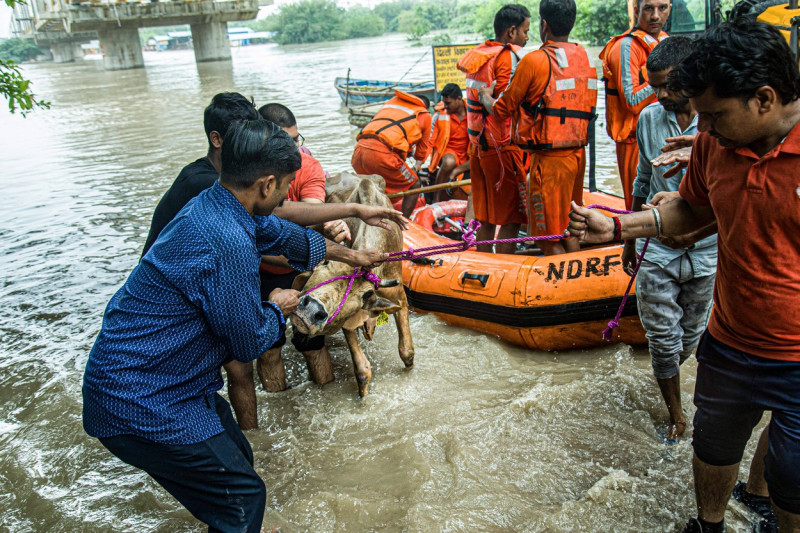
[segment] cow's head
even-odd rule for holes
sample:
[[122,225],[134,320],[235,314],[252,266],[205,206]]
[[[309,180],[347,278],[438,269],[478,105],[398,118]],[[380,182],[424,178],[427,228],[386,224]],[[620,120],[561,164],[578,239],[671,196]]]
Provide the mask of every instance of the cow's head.
[[[329,319],[336,311],[342,301],[349,281],[345,279],[336,281],[321,287],[301,297],[299,306],[291,318],[293,325],[298,331],[313,336],[330,334],[341,328],[355,330],[371,317],[375,317],[382,312],[393,313],[400,309],[399,305],[378,295],[373,283],[360,277],[355,279],[350,292],[340,311],[328,325]],[[342,263],[328,261],[319,266],[305,284],[305,290],[313,287],[322,282],[338,276],[347,275],[353,272],[352,267]],[[400,280],[383,280],[380,288],[399,286]]]

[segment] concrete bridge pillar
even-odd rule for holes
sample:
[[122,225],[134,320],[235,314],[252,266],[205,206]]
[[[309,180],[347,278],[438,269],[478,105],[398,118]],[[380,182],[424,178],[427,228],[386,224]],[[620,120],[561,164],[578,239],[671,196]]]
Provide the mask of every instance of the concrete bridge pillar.
[[196,62],[202,62],[224,60],[231,60],[230,46],[227,34],[227,23],[223,22],[209,22],[211,23],[191,24],[191,30]]
[[50,45],[53,61],[56,63],[67,63],[75,60],[73,44],[69,42],[64,42]]
[[117,29],[98,31],[99,40],[103,54],[103,63],[106,70],[117,70],[139,68],[144,67],[143,55],[139,36],[138,29],[118,28]]

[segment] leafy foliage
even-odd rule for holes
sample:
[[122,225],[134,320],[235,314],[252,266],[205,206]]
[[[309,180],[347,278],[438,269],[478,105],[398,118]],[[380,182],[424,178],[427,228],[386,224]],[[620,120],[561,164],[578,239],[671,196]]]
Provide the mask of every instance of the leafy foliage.
[[42,54],[42,51],[30,39],[23,39],[13,38],[0,42],[0,57],[2,57],[18,63],[31,60]]
[[[11,43],[11,50],[7,49],[6,42],[19,40],[9,40],[0,44],[0,93],[8,102],[10,112],[15,113],[18,109],[23,116],[37,108],[50,108],[50,102],[38,100],[30,89],[31,82],[23,76],[20,68],[12,57],[10,53],[21,54],[22,58],[17,58],[23,60],[30,59],[42,52],[34,45],[37,53],[33,54],[33,50],[28,46]],[[5,0],[6,5],[13,8],[16,3],[25,3],[20,0]]]
[[0,58],[0,93],[7,99],[10,113],[15,113],[18,109],[24,117],[35,108],[50,108],[50,102],[37,100],[36,96],[30,90],[31,82],[23,77],[19,66],[13,61]]
[[605,44],[613,36],[625,32],[629,27],[626,0],[583,0],[578,3],[577,19],[578,23],[573,32],[575,38],[593,45]]
[[347,38],[372,37],[384,34],[386,30],[386,24],[383,18],[372,10],[362,7],[355,7],[345,11],[344,24],[344,32]]
[[409,34],[410,38],[415,39],[419,39],[430,31],[432,27],[429,21],[420,15],[415,11],[403,11],[398,17],[398,31]]

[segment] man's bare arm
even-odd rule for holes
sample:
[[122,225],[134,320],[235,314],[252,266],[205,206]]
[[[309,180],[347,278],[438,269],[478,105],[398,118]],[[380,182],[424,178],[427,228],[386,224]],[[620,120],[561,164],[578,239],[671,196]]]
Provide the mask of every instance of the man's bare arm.
[[360,218],[368,224],[390,230],[391,226],[386,221],[396,222],[404,230],[407,226],[407,221],[400,213],[390,208],[363,205],[352,203],[338,203],[312,204],[300,202],[286,202],[272,211],[274,215],[302,226],[312,226],[326,222],[351,217]]
[[[715,221],[713,210],[709,207],[692,205],[681,198],[657,207],[661,220],[661,234],[667,237],[676,237],[694,233]],[[573,202],[568,231],[570,235],[590,243],[604,243],[614,239],[614,222],[600,211],[582,208]],[[656,215],[650,210],[619,216],[622,240],[643,237],[656,237],[658,232]]]

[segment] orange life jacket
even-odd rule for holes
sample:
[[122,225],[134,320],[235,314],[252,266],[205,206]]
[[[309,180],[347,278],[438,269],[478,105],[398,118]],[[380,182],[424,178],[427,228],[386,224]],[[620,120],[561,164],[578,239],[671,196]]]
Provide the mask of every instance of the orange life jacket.
[[491,145],[501,145],[510,143],[510,132],[511,118],[500,120],[488,113],[480,102],[478,96],[478,89],[490,85],[494,81],[494,64],[501,52],[507,50],[511,51],[512,69],[512,75],[519,61],[517,53],[519,46],[507,44],[506,45],[492,44],[487,41],[470,50],[461,57],[457,64],[457,68],[466,74],[466,90],[467,130],[471,144],[479,145],[485,150]]
[[540,49],[548,55],[550,70],[545,92],[538,102],[523,102],[513,121],[512,132],[515,141],[521,148],[533,150],[553,150],[582,147],[588,144],[588,129],[590,121],[596,117],[597,86],[597,72],[585,48],[575,43],[547,42]]
[[399,90],[395,90],[395,96],[386,102],[367,125],[363,129],[357,138],[377,138],[401,154],[405,158],[411,148],[423,138],[423,133],[429,135],[429,132],[424,132],[416,119],[420,113],[429,113],[422,100],[415,96]]
[[[432,120],[430,138],[432,143],[431,160],[428,168],[430,172],[435,172],[438,168],[439,163],[446,147],[449,141],[450,131],[450,114],[445,110],[443,102],[439,102],[435,107],[435,111]],[[437,125],[438,123],[438,135],[434,137]]]
[[[629,69],[631,65],[611,65],[608,60],[612,50],[621,40],[629,37],[633,39],[633,45],[642,47],[649,54],[661,40],[669,36],[663,31],[657,40],[641,29],[636,29],[624,34],[613,37],[605,46],[599,55],[602,62],[606,99],[606,126],[608,135],[615,141],[623,141],[629,138],[635,132],[639,114],[633,114],[628,110],[622,88],[618,87],[615,78],[613,68]],[[646,70],[642,64],[639,74],[642,79],[647,80]],[[649,100],[655,100],[652,96]]]

